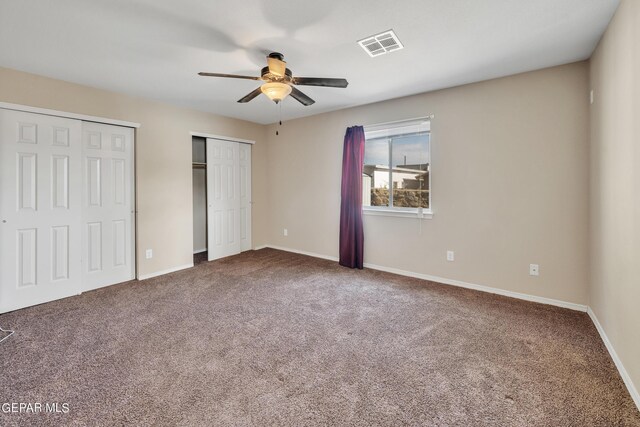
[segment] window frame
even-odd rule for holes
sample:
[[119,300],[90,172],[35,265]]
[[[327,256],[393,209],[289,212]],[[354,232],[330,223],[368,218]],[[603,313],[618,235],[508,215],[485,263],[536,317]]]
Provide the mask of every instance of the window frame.
[[[433,133],[431,127],[432,115],[417,118],[364,126],[365,134],[365,148],[367,140],[381,138],[368,136],[378,131],[378,133],[390,132],[395,129],[426,126],[429,137],[428,151],[429,167],[428,209],[386,206],[362,206],[363,214],[375,216],[404,217],[426,219],[431,219],[433,216],[432,193],[432,181],[433,173],[431,151]],[[389,204],[393,203],[392,165],[393,144],[389,142],[389,173],[390,177],[389,200]],[[388,135],[387,139],[392,139]]]

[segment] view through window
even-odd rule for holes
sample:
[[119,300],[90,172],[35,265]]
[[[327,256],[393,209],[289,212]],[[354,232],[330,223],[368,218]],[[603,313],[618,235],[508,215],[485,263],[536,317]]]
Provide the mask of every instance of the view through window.
[[369,127],[364,129],[366,137],[363,176],[363,206],[402,210],[416,210],[420,207],[428,210],[430,206],[430,123],[427,118],[406,122],[399,122],[385,126]]

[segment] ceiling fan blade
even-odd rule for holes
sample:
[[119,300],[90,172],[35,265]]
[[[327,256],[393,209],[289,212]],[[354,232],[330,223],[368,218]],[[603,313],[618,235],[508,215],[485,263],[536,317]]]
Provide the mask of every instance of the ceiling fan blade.
[[241,103],[246,103],[252,100],[256,97],[262,93],[261,89],[259,86],[258,88],[248,94],[236,102]]
[[211,73],[205,72],[201,72],[197,75],[204,76],[214,77],[233,78],[243,79],[256,80],[261,80],[261,78],[260,77],[248,76],[229,74]]
[[325,78],[303,77],[294,77],[291,82],[296,85],[319,86],[329,87],[344,88],[348,87],[348,82],[346,79],[336,78]]
[[311,105],[315,103],[315,101],[305,94],[296,88],[295,87],[291,87],[292,91],[291,90],[290,96],[298,101],[304,105],[307,106]]
[[271,57],[267,57],[269,72],[277,76],[284,77],[286,68],[286,62],[277,58]]

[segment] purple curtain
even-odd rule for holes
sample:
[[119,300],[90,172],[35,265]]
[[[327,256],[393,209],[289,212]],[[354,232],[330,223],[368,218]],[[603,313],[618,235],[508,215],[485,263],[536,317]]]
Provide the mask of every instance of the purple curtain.
[[363,269],[363,249],[364,239],[362,215],[362,180],[365,140],[364,130],[363,126],[354,126],[347,129],[344,142],[342,172],[340,226],[340,253],[339,264],[351,268]]

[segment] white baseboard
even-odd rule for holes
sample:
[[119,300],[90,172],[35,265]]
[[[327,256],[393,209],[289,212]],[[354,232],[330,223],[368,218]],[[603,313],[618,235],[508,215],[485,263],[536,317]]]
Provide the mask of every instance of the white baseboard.
[[193,253],[194,255],[199,253],[206,252],[209,250],[206,248],[202,248],[204,249],[198,249],[193,251]]
[[455,286],[508,297],[544,304],[566,308],[582,312],[586,312],[588,307],[585,305],[579,304],[543,297],[495,288],[483,285],[475,284],[457,280],[419,273],[411,272],[394,268],[365,263],[364,267],[409,277],[417,278],[442,284]]
[[192,263],[187,264],[180,266],[175,267],[168,269],[151,273],[142,275],[141,273],[138,277],[138,280],[144,280],[163,275],[190,268],[194,267],[193,261]]
[[616,352],[607,335],[590,306],[587,311],[597,330],[616,366],[630,394],[639,411],[640,409],[640,394],[634,384]]
[[316,253],[299,250],[283,247],[272,245],[264,245],[263,247],[294,253],[300,254],[322,259],[334,261],[338,262],[338,258],[333,256],[324,255]]
[[[587,306],[579,304],[521,293],[470,283],[457,280],[407,271],[368,263],[364,263],[364,267],[372,269],[424,280],[485,292],[514,298],[528,301],[551,305],[583,312],[587,312]],[[338,261],[338,257],[324,255],[306,251],[272,245],[265,245],[255,250],[265,248],[265,247],[314,257],[334,261]]]

